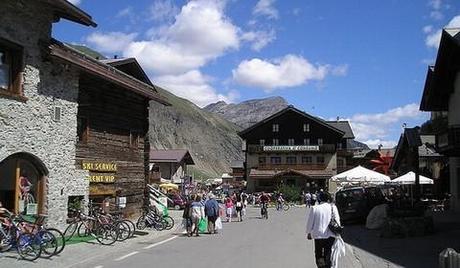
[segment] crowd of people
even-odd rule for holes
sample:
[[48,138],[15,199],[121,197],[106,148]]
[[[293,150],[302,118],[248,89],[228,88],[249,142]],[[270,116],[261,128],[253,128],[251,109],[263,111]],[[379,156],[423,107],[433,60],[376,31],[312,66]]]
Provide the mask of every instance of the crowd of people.
[[210,234],[216,234],[221,227],[223,217],[228,222],[232,222],[232,218],[236,217],[238,221],[243,221],[243,218],[246,213],[246,208],[248,204],[248,195],[244,192],[239,193],[234,191],[232,195],[228,195],[220,202],[218,202],[216,196],[212,193],[195,194],[187,198],[183,213],[183,218],[185,222],[186,231],[188,236],[199,236],[199,226],[200,222],[205,221],[207,225],[207,232]]

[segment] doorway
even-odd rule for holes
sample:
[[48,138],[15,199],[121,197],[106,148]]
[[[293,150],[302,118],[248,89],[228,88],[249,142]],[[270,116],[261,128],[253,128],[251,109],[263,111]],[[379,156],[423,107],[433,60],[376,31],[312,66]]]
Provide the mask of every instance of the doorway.
[[48,175],[48,171],[40,159],[29,153],[17,153],[10,156],[0,162],[0,202],[2,202],[3,206],[16,214],[21,214],[36,215],[44,212],[46,175]]

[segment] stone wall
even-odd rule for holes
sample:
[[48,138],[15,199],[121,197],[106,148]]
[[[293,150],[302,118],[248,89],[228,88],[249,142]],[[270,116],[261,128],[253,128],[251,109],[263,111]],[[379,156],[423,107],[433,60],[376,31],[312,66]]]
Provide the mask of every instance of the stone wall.
[[[75,169],[75,148],[77,136],[76,128],[77,124],[78,73],[67,66],[47,61],[45,53],[39,46],[49,42],[51,34],[52,13],[36,1],[18,1],[9,0],[0,2],[0,9],[3,13],[0,17],[0,37],[20,45],[24,46],[24,59],[23,90],[26,102],[0,97],[0,162],[7,157],[17,152],[26,152],[34,155],[42,161],[49,171],[47,182],[46,212],[49,216],[49,224],[62,227],[66,217],[68,196],[75,195],[82,195],[87,196],[88,190],[87,172]],[[61,107],[61,117],[59,121],[54,121],[54,112],[56,107]]]

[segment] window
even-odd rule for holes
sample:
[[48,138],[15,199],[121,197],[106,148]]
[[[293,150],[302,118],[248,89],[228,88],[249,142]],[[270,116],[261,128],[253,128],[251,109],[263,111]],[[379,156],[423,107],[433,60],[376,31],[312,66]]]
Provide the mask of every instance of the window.
[[135,131],[130,131],[130,146],[131,148],[135,148],[137,149],[139,145],[139,132]]
[[271,160],[271,164],[281,164],[281,157],[271,157],[270,162]]
[[288,139],[288,145],[290,146],[294,146],[295,142],[295,140],[293,139]]
[[85,117],[77,117],[77,129],[78,141],[82,143],[86,143],[88,142],[89,134],[89,126],[88,119]]
[[272,145],[277,146],[279,145],[279,140],[277,139],[273,139],[273,141]]
[[22,51],[22,47],[0,38],[0,92],[2,95],[13,96],[22,96],[22,57],[23,53]]
[[317,140],[318,144],[319,145],[323,145],[323,140],[324,139],[320,138]]
[[266,140],[262,139],[260,141],[260,146],[264,146],[265,145],[265,141]]
[[296,164],[297,160],[295,156],[288,156],[286,159],[286,163],[289,164]]
[[304,145],[310,145],[310,140],[311,139],[308,138],[304,139]]
[[266,157],[259,157],[258,160],[259,164],[265,164],[266,162]]
[[310,125],[308,123],[304,123],[303,126],[303,131],[306,132],[310,132]]
[[342,158],[338,158],[337,161],[337,166],[340,167],[344,167],[344,160]]
[[312,157],[310,156],[303,156],[302,159],[302,164],[311,164],[312,162]]
[[275,132],[279,132],[279,124],[273,124],[272,127],[272,131]]
[[342,148],[342,143],[338,143],[337,145],[337,149],[341,150]]
[[322,164],[326,161],[325,160],[324,156],[317,156],[317,162],[318,164]]

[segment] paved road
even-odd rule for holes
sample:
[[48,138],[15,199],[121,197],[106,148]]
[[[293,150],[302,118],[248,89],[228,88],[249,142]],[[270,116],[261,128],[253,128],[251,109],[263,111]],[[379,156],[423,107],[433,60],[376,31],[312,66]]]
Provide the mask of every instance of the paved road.
[[[64,267],[68,268],[79,267],[102,268],[115,267],[179,267],[196,268],[217,267],[221,268],[246,267],[282,268],[301,267],[316,267],[314,263],[313,242],[305,239],[305,208],[292,208],[287,212],[279,212],[273,209],[269,209],[269,220],[259,219],[259,208],[250,208],[246,219],[242,222],[224,223],[224,230],[216,235],[202,235],[198,237],[186,237],[179,232],[171,233],[165,235],[157,232],[146,236],[141,236],[109,247],[96,244],[86,244],[70,245],[61,255],[50,260],[40,259],[33,263],[17,260],[16,253],[0,256],[0,267],[35,267],[44,268]],[[350,252],[341,262],[341,267],[362,267]]]
[[215,267],[223,268],[244,267],[263,267],[267,268],[294,267],[314,267],[313,250],[312,243],[304,238],[305,208],[294,208],[287,212],[278,212],[274,210],[269,211],[270,218],[266,220],[260,219],[258,215],[258,209],[250,209],[246,219],[242,222],[224,223],[224,230],[218,235],[201,235],[200,237],[172,236],[170,241],[151,248],[142,247],[138,248],[132,248],[124,252],[85,263],[83,267],[152,267],[185,267],[192,268]]

